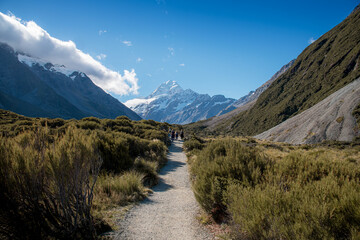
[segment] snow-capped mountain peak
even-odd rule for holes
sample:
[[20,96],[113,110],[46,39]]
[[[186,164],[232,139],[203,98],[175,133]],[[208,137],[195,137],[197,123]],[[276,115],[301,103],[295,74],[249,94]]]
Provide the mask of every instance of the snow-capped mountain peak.
[[235,99],[226,98],[222,95],[216,95],[212,97],[206,94],[199,94],[190,89],[183,90],[176,81],[168,81],[163,83],[153,92],[146,98],[133,99],[125,102],[125,105],[146,119],[151,119],[164,122],[184,124],[208,118],[214,116],[223,109],[234,102]]
[[45,61],[41,59],[32,57],[25,55],[19,53],[17,56],[19,61],[29,66],[30,67],[34,67],[32,66],[37,65],[41,67],[46,70],[63,74],[69,77],[73,80],[78,76],[85,77],[85,74],[81,72],[74,70],[70,69],[63,65],[53,64]]
[[158,96],[166,94],[167,95],[171,95],[184,91],[179,85],[176,81],[173,81],[169,80],[164,83],[161,84],[156,90],[152,92],[152,94],[148,96],[148,98],[152,98]]

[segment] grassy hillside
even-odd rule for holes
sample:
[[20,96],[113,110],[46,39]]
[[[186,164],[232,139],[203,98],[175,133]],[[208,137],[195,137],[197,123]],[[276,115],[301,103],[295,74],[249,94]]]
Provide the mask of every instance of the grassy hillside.
[[[210,222],[214,220],[219,223],[227,223],[231,228],[230,239],[358,239],[360,235],[360,208],[358,203],[360,199],[360,146],[356,144],[329,143],[320,145],[294,145],[256,141],[249,138],[236,138],[214,139],[205,142],[198,138],[193,138],[184,144],[188,151],[190,169],[194,193],[200,205],[212,218],[203,222]],[[201,218],[206,219],[206,215]]]
[[[254,106],[249,110],[241,113],[236,116],[221,123],[213,130],[218,133],[224,133],[234,135],[254,135],[262,132],[309,108],[360,76],[360,9],[358,8],[341,23],[325,34],[315,42],[309,46],[299,55],[294,64],[288,71],[274,82],[259,98]],[[199,132],[205,131],[203,124],[199,123],[189,127]]]
[[169,125],[165,123],[159,123],[150,120],[132,121],[125,117],[119,117],[113,120],[90,117],[79,120],[73,120],[34,118],[24,117],[8,111],[0,110],[0,238],[11,239],[36,239],[76,239],[93,239],[100,233],[110,227],[104,222],[108,210],[143,198],[149,192],[148,187],[157,183],[157,171],[166,161],[166,155],[168,139],[167,132]]
[[[357,127],[356,131],[358,131],[359,133],[360,129],[360,102],[359,104],[353,111],[353,113],[352,113],[355,118],[357,123]],[[358,137],[354,140],[360,142],[360,137]]]

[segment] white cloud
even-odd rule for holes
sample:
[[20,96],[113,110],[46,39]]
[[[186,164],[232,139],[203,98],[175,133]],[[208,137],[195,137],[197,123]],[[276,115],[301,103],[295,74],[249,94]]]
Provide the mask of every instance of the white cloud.
[[107,32],[107,30],[99,30],[99,35],[101,36],[103,34]]
[[179,66],[184,67],[185,65],[186,64],[183,63],[179,64]]
[[149,73],[145,75],[149,76],[147,77],[152,77],[152,74]]
[[17,51],[22,52],[41,59],[48,61],[55,64],[64,65],[69,68],[78,70],[87,74],[95,84],[107,91],[120,95],[125,95],[131,93],[137,94],[138,90],[138,79],[134,70],[125,70],[123,75],[107,68],[88,54],[83,52],[77,48],[74,42],[70,41],[63,41],[53,37],[33,21],[26,22],[14,16],[9,16],[0,12],[0,42],[6,43],[12,47]]
[[165,0],[156,0],[156,2],[158,5],[162,4],[166,4]]
[[316,41],[316,38],[315,40],[312,36],[308,41],[309,44],[311,44]]
[[142,58],[138,57],[136,61],[138,62],[142,62],[144,60]]
[[125,40],[121,42],[123,43],[123,44],[129,47],[130,46],[132,46],[132,42],[131,41],[127,41]]
[[102,60],[106,58],[107,56],[108,55],[102,53],[98,55],[95,57],[99,60]]
[[168,49],[170,53],[170,55],[174,56],[175,52],[174,48],[170,47],[168,47]]
[[175,49],[171,47],[168,47],[168,49],[170,53],[171,56],[174,56],[175,54]]

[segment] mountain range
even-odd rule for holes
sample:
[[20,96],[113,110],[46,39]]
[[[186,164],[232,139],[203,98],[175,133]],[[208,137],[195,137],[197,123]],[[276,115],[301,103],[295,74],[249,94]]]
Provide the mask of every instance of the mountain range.
[[124,103],[127,106],[145,119],[151,119],[156,121],[165,122],[176,124],[185,124],[202,120],[215,116],[223,110],[235,102],[236,100],[231,98],[227,98],[222,95],[215,95],[211,97],[207,94],[200,94],[190,89],[185,90],[175,81],[167,81],[159,86],[155,91],[145,98],[139,98],[130,100]]
[[[360,103],[358,99],[359,90],[359,84],[350,85],[350,90],[345,87],[360,77],[360,10],[358,6],[347,18],[306,48],[296,59],[290,68],[277,78],[270,85],[256,100],[249,102],[226,114],[193,124],[188,125],[186,129],[199,133],[216,135],[220,134],[231,135],[254,135],[262,139],[282,141],[294,143],[312,143],[324,140],[350,140],[344,137],[345,132],[350,137],[359,136],[359,127],[356,123],[358,115],[352,113],[359,108]],[[293,121],[285,127],[279,125],[289,119],[287,123],[299,114],[299,118]],[[346,109],[347,114],[343,113],[339,115],[339,106]],[[317,116],[320,112],[329,117],[323,117]],[[352,99],[351,103],[341,104]],[[270,132],[262,133],[272,128]],[[331,134],[328,129],[333,129]],[[307,127],[302,124],[306,123]],[[279,128],[275,128],[278,124]]]
[[31,117],[38,117],[61,118],[68,119],[73,118],[78,119],[90,116],[102,118],[116,118],[117,116],[124,115],[134,120],[141,120],[139,116],[109,94],[103,91],[100,87],[96,86],[86,74],[66,67],[53,64],[46,61],[29,56],[23,53],[18,53],[6,44],[0,42],[0,108]]
[[147,97],[132,99],[123,104],[94,84],[86,74],[17,52],[7,45],[0,43],[0,108],[28,116],[39,117],[81,118],[91,116],[102,118],[114,118],[120,115],[125,115],[134,120],[147,119],[178,124],[186,124],[185,129],[199,134],[212,135],[254,136],[260,139],[287,142],[297,144],[319,142],[325,140],[335,140],[348,141],[360,136],[360,106],[360,8],[359,5],[346,19],[311,44],[294,60],[285,65],[269,80],[255,90],[237,100],[220,95],[210,96],[206,94],[200,94],[190,89],[184,90],[176,81],[166,81]]
[[242,97],[237,100],[231,105],[220,112],[217,116],[220,116],[228,112],[229,112],[256,100],[275,80],[283,74],[292,66],[295,61],[296,60],[291,60],[290,62],[281,67],[281,69],[274,74],[271,78],[254,91],[251,91],[246,95]]
[[124,104],[145,119],[152,119],[158,121],[179,124],[186,124],[208,119],[217,116],[221,116],[257,99],[271,84],[274,81],[283,74],[291,67],[295,60],[293,60],[285,65],[260,87],[237,100],[232,98],[227,98],[222,95],[215,95],[211,97],[207,94],[199,94],[190,89],[183,90],[176,81],[168,81],[160,85],[155,91],[145,98],[138,98],[129,100]]

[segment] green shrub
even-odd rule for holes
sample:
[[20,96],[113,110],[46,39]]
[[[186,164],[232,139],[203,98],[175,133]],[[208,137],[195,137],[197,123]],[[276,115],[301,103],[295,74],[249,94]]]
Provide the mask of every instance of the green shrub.
[[47,126],[51,128],[63,127],[61,126],[65,125],[66,121],[66,120],[58,118],[54,118],[56,119],[43,119],[40,121],[42,126]]
[[204,146],[204,141],[203,141],[199,138],[193,136],[193,137],[189,138],[191,139],[185,141],[183,145],[183,147],[186,151],[190,152],[196,149],[199,150],[201,150]]
[[136,171],[141,173],[144,174],[143,181],[146,186],[153,186],[157,184],[159,179],[158,176],[157,172],[159,164],[156,162],[152,161],[148,161],[140,157],[135,160],[134,168]]
[[149,142],[148,147],[149,151],[146,153],[145,158],[148,160],[152,161],[156,161],[159,165],[160,167],[167,163],[167,157],[166,155],[167,149],[166,145],[163,142],[156,140]]
[[100,124],[94,121],[93,121],[82,120],[78,122],[77,127],[85,130],[91,130],[100,129],[102,128]]
[[120,175],[105,174],[100,176],[99,177],[95,187],[95,197],[94,202],[95,208],[104,208],[104,206],[109,207],[114,207],[118,205],[124,205],[130,202],[138,201],[142,199],[146,196],[146,190],[143,184],[143,174],[134,171],[130,171]]
[[126,126],[114,126],[113,129],[113,131],[119,132],[123,132],[129,134],[133,134],[134,131],[132,127]]
[[129,144],[126,138],[121,135],[116,133],[106,132],[98,132],[97,141],[97,145],[100,153],[102,157],[103,161],[102,169],[106,170],[108,172],[119,173],[122,171],[130,169],[132,166],[134,161],[129,154]]
[[360,189],[359,185],[354,181],[346,180],[340,185],[337,178],[332,175],[304,186],[298,182],[294,182],[288,185],[288,189],[271,184],[264,184],[258,185],[254,188],[248,188],[235,184],[231,185],[228,189],[227,193],[228,199],[228,207],[233,219],[236,224],[235,229],[238,238],[245,239],[351,239],[360,235],[360,207],[358,203],[360,199],[359,193]]
[[[142,199],[148,191],[144,184],[151,186],[157,182],[157,169],[166,162],[168,124],[151,121],[132,121],[126,117],[121,116],[114,120],[89,117],[79,120],[28,118],[0,109],[0,234],[0,238],[17,239],[27,238],[31,239],[54,238],[70,239],[79,238],[95,238],[95,230],[106,231],[104,220],[106,214],[103,210],[121,204],[125,204]],[[101,167],[102,175],[94,193],[92,187],[97,179],[97,173]],[[95,206],[92,211],[97,217],[95,225],[90,212],[94,196]]]
[[223,222],[227,212],[231,218],[234,239],[357,239],[360,235],[360,180],[359,153],[357,149],[333,150],[312,146],[304,151],[302,146],[294,148],[290,153],[284,154],[285,148],[276,151],[283,151],[283,155],[274,154],[276,161],[270,160],[261,154],[261,151],[268,151],[268,146],[249,147],[247,143],[232,139],[211,141],[189,161],[193,182],[194,193],[201,206],[217,220]]
[[204,209],[210,213],[212,213],[216,221],[218,217],[220,217],[225,213],[224,194],[229,183],[234,182],[238,182],[242,185],[247,186],[253,186],[262,180],[264,171],[269,163],[269,160],[265,157],[259,154],[256,150],[245,147],[238,141],[227,139],[210,142],[198,155],[196,159],[191,166],[191,172],[194,177],[193,187],[196,198]]
[[123,115],[124,116],[120,116],[116,117],[117,118],[114,120],[119,121],[125,120],[126,121],[131,121],[128,117]]
[[95,238],[95,232],[91,213],[92,199],[92,189],[100,168],[101,160],[97,150],[93,143],[93,135],[89,136],[71,126],[64,136],[49,137],[48,129],[40,129],[36,132],[20,134],[16,139],[0,139],[0,190],[0,238],[21,238],[25,236],[30,239],[57,238],[63,239],[68,238]]
[[129,119],[126,117],[117,117],[115,121],[114,119],[114,122],[115,126],[128,127],[134,128],[133,127],[133,122]]
[[86,117],[81,120],[82,121],[86,121],[98,123],[100,124],[101,120],[95,117]]
[[153,126],[153,127],[157,127],[158,125],[158,123],[153,120],[142,120],[139,122],[146,124]]
[[165,143],[167,142],[168,138],[168,134],[166,132],[157,130],[146,130],[144,133],[144,137],[145,139],[154,140],[156,139],[161,141]]

